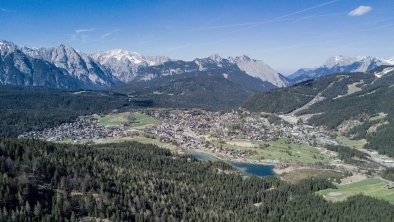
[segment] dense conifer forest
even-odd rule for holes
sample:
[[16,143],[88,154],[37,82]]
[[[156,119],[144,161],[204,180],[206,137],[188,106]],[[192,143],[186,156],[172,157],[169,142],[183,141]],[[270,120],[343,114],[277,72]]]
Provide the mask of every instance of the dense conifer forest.
[[96,113],[108,113],[115,109],[121,109],[133,105],[128,100],[126,95],[109,92],[87,91],[75,92],[32,87],[22,87],[0,86],[0,137],[16,137],[23,132],[35,130],[41,130],[45,128],[53,127],[65,122],[69,122],[75,120],[78,116]]
[[88,146],[55,144],[30,140],[19,140],[1,139],[0,144],[0,221],[78,221],[82,219],[105,218],[114,221],[391,221],[394,216],[393,206],[387,202],[364,196],[354,196],[343,202],[331,203],[313,193],[319,190],[334,187],[331,183],[325,180],[311,179],[305,180],[293,185],[282,182],[276,177],[245,177],[238,174],[227,164],[220,162],[200,162],[189,156],[179,156],[153,145],[146,145],[132,142],[128,143]]

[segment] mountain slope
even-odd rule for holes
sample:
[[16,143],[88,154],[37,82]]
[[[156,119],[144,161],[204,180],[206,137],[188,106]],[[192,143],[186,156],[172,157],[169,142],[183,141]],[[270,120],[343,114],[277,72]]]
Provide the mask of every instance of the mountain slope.
[[258,78],[262,80],[270,83],[278,87],[284,87],[288,85],[288,83],[287,79],[276,71],[274,70],[263,62],[259,60],[255,60],[243,55],[243,56],[232,58],[231,56],[229,59],[230,62],[237,65],[240,69],[253,77]]
[[300,82],[300,79],[305,80],[307,77],[312,78],[328,75],[335,73],[365,72],[376,68],[383,65],[394,65],[394,59],[386,59],[374,57],[366,56],[357,56],[353,57],[349,56],[336,56],[328,59],[325,64],[319,67],[315,68],[300,69],[296,71],[296,72],[287,77],[295,82]]
[[25,47],[20,47],[10,42],[4,41],[0,41],[0,83],[8,85],[41,86],[52,88],[56,88],[75,89],[80,88],[97,89],[111,86],[120,82],[117,79],[112,77],[111,73],[99,64],[98,64],[85,54],[77,51],[71,47],[63,45],[57,47],[49,48],[34,49]]
[[259,111],[279,113],[290,113],[305,118],[311,123],[317,125],[324,125],[332,129],[338,130],[342,133],[357,139],[366,138],[368,141],[367,148],[375,149],[384,154],[394,156],[394,140],[392,136],[394,131],[394,66],[382,66],[369,72],[353,74],[349,73],[332,75],[311,80],[283,89],[279,89],[269,92],[257,94],[251,97],[245,102],[244,107],[252,111]]
[[254,91],[264,91],[277,87],[270,83],[249,75],[240,69],[237,65],[230,62],[226,59],[223,59],[218,56],[213,56],[203,59],[196,59],[193,61],[188,61],[176,60],[165,62],[163,64],[155,66],[143,67],[138,71],[138,75],[134,81],[137,82],[148,82],[154,80],[157,82],[165,82],[173,78],[182,78],[189,75],[200,76],[208,75],[213,76],[222,77],[234,83]]
[[48,48],[32,49],[24,47],[22,49],[25,53],[31,57],[44,60],[53,64],[60,69],[66,70],[67,74],[74,77],[78,79],[82,82],[87,86],[111,86],[117,83],[118,79],[114,79],[111,73],[87,55],[83,53],[78,51],[71,47],[67,45],[61,45],[57,47]]
[[51,63],[43,60],[30,57],[23,52],[15,45],[9,42],[1,41],[0,44],[0,84],[7,85],[32,86],[43,86],[51,88],[78,88],[81,84],[75,77],[67,75],[65,70],[60,69]]

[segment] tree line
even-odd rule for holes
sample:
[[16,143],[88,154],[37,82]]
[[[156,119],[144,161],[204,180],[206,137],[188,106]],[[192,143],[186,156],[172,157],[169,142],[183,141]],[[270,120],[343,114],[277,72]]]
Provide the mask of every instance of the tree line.
[[181,156],[173,154],[168,150],[156,146],[131,142],[116,144],[94,145],[77,145],[57,144],[32,140],[0,139],[0,221],[72,221],[100,219],[108,219],[112,221],[391,221],[394,216],[393,206],[385,201],[363,196],[354,196],[343,202],[331,203],[314,193],[320,189],[334,188],[333,184],[324,179],[311,178],[295,184],[288,184],[273,176],[265,177],[245,177],[236,173],[232,167],[222,162],[199,161],[190,156]]

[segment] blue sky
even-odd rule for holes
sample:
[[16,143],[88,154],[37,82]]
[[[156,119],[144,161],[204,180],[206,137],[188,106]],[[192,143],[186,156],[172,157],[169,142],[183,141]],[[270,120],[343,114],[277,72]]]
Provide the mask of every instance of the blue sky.
[[394,56],[393,38],[394,34],[394,2],[390,0],[330,0],[326,1],[296,0],[149,0],[142,1],[75,0],[0,0],[0,39],[7,40],[30,47],[47,47],[65,43],[86,52],[98,51],[119,48],[148,55],[165,55],[172,58],[190,60],[197,57],[206,57],[215,53],[225,56],[234,56],[244,54],[264,61],[278,71],[287,74],[299,68],[320,65],[329,57],[335,55],[368,55],[384,57]]

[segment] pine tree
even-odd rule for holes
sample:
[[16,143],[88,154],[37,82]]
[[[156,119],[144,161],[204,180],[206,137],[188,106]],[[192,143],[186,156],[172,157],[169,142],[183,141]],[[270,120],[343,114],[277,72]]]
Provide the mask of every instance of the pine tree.
[[41,213],[42,209],[42,207],[40,203],[41,202],[37,202],[34,208],[34,215],[37,217],[39,217]]

